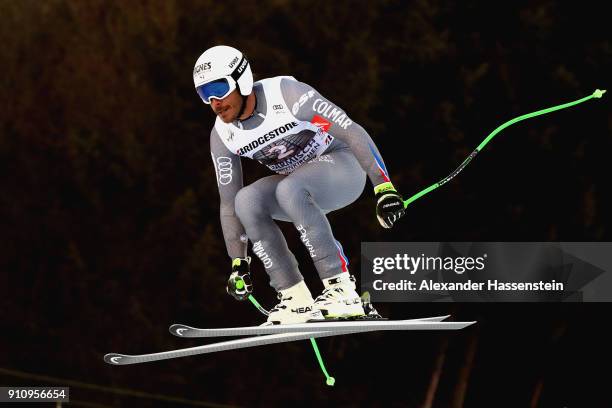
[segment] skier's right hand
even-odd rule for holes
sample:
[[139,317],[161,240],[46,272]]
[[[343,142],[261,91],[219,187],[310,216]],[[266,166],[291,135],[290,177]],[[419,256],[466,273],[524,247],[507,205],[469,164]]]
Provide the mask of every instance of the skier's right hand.
[[245,258],[234,258],[232,262],[232,272],[228,280],[226,288],[227,293],[234,297],[236,299],[240,301],[247,299],[250,294],[253,293],[253,287],[250,275],[250,264],[251,258],[247,257]]

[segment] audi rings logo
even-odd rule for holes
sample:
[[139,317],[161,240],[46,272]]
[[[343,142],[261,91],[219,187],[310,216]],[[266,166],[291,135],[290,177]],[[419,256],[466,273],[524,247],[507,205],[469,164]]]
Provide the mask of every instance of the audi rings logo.
[[232,180],[232,163],[229,157],[220,156],[216,158],[217,170],[218,180],[221,185],[228,185]]

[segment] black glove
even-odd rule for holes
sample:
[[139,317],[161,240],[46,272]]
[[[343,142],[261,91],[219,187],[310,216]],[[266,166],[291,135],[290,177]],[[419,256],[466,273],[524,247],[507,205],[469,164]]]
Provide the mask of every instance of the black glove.
[[250,275],[250,264],[251,258],[247,257],[245,258],[234,258],[232,262],[232,272],[228,280],[226,289],[227,293],[234,297],[236,299],[240,301],[247,299],[250,294],[253,293],[253,287]]
[[377,200],[376,213],[379,223],[385,228],[391,228],[395,222],[405,214],[405,209],[403,200],[400,194],[398,193],[390,182],[386,182],[376,186],[374,190]]

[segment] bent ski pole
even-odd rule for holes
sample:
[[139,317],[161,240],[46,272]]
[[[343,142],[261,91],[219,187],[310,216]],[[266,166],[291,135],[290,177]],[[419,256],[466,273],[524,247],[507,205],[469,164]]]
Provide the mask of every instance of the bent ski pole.
[[269,314],[269,312],[260,305],[255,298],[251,295],[249,295],[248,298],[251,303],[263,314],[266,316],[270,315]]
[[593,94],[578,100],[529,113],[518,117],[506,122],[498,127],[485,138],[478,146],[462,163],[459,167],[448,176],[440,181],[426,188],[404,201],[404,209],[413,202],[432,191],[448,182],[452,179],[467,166],[472,159],[476,156],[493,137],[507,127],[520,121],[531,118],[558,110],[571,107],[584,102],[593,98],[601,98],[606,91],[597,89],[593,93]]
[[[326,378],[326,384],[329,386],[333,386],[335,383],[335,378],[329,375],[327,371],[324,363],[318,348],[315,338],[310,338],[311,343],[321,369]],[[248,300],[263,314],[267,316],[269,315],[269,312],[261,306],[253,296],[254,295],[249,295]]]

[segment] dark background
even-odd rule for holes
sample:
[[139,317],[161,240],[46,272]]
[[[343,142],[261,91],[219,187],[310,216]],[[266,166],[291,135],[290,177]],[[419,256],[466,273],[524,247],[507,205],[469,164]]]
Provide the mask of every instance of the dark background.
[[[407,197],[450,174],[495,127],[516,116],[590,95],[596,88],[609,88],[612,48],[609,16],[589,2],[521,1],[503,2],[447,1],[311,2],[267,1],[222,2],[177,0],[126,1],[0,0],[0,323],[0,385],[71,385],[72,406],[188,406],[180,403],[126,395],[127,390],[237,406],[342,406],[405,407],[430,406],[611,407],[605,361],[609,360],[608,304],[480,303],[379,304],[379,311],[393,319],[452,313],[455,320],[479,320],[477,325],[456,333],[375,333],[323,339],[318,344],[338,385],[326,388],[308,341],[123,367],[108,366],[101,358],[107,352],[137,354],[198,345],[204,342],[172,338],[167,325],[178,322],[205,327],[253,325],[264,319],[250,304],[233,301],[224,290],[230,267],[218,221],[218,198],[207,138],[215,118],[194,92],[191,74],[196,58],[210,46],[227,43],[247,53],[257,78],[288,74],[310,84],[345,110],[370,133],[380,149],[396,187]],[[400,224],[388,232],[377,224],[369,181],[361,200],[329,217],[357,276],[361,241],[610,241],[610,159],[612,120],[608,94],[578,106],[516,124],[499,134],[455,180],[413,204]],[[322,286],[295,229],[285,223],[283,228],[314,294]],[[276,299],[261,264],[253,267],[257,298],[268,308]],[[247,183],[269,173],[263,166],[243,160]]]

